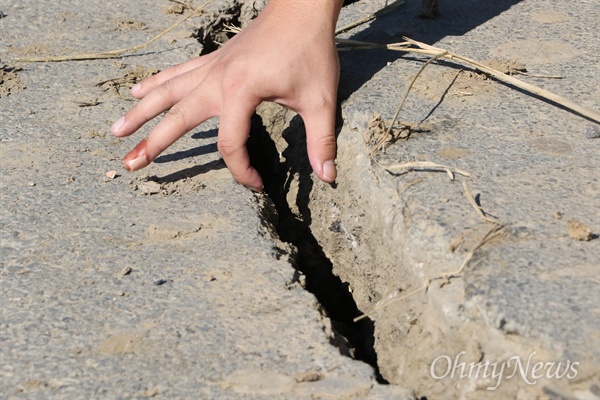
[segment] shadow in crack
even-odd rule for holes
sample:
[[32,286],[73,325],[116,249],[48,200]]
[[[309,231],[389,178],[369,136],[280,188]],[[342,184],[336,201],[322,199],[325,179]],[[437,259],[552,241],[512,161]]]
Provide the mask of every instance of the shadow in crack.
[[[327,257],[311,231],[308,213],[308,198],[313,186],[311,175],[312,170],[306,158],[304,126],[301,119],[296,116],[282,135],[290,143],[281,159],[274,140],[265,128],[261,117],[255,114],[252,120],[252,127],[248,145],[251,161],[263,178],[265,191],[273,202],[277,211],[277,221],[273,221],[280,239],[294,245],[297,251],[294,261],[296,269],[306,276],[306,289],[315,295],[327,316],[330,318],[334,332],[332,343],[337,346],[342,354],[369,363],[375,370],[380,383],[387,383],[378,372],[377,355],[374,349],[374,323],[368,319],[354,324],[353,319],[361,314],[346,284],[333,273],[333,265]],[[298,181],[296,203],[301,215],[295,214],[288,203],[287,195],[293,180]]]

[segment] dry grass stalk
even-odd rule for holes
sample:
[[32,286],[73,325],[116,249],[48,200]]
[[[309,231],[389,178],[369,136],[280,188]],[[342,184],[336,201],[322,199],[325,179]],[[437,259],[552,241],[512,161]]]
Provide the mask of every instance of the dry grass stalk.
[[495,223],[495,226],[490,229],[478,242],[475,246],[465,257],[459,268],[454,271],[446,273],[428,276],[422,286],[415,289],[402,296],[389,299],[378,304],[371,310],[353,319],[355,323],[365,318],[370,317],[375,313],[393,304],[397,303],[422,291],[426,292],[434,280],[444,279],[442,286],[448,283],[453,278],[461,277],[464,270],[475,254],[477,250],[491,240],[503,234],[503,225]]
[[338,44],[346,45],[347,47],[338,49],[341,51],[345,51],[357,49],[366,49],[383,48],[395,51],[408,52],[436,56],[469,65],[478,71],[486,74],[500,81],[511,85],[552,102],[560,105],[576,113],[594,121],[600,124],[600,113],[577,104],[572,101],[531,84],[522,81],[467,57],[432,46],[404,37],[404,42],[389,44],[382,44],[342,39],[335,39]]
[[189,19],[200,14],[207,5],[209,4],[214,0],[208,0],[208,1],[180,20],[159,34],[143,44],[134,46],[129,48],[97,53],[80,54],[61,56],[35,57],[30,58],[26,57],[16,59],[16,61],[23,62],[51,62],[74,61],[81,60],[104,59],[117,58],[129,53],[133,54],[148,46]]
[[407,172],[413,170],[423,170],[444,171],[449,175],[450,180],[454,180],[454,173],[468,177],[470,177],[469,173],[463,170],[456,168],[430,162],[426,161],[415,161],[417,162],[412,162],[396,164],[389,166],[382,167],[387,171],[393,174],[399,174]]
[[493,224],[500,225],[500,223],[496,220],[486,215],[482,208],[478,205],[473,196],[466,182],[467,181],[463,181],[463,187],[465,195],[472,206],[480,217],[485,221]]
[[[426,67],[434,61],[446,54],[444,53],[432,57],[421,67],[409,85],[401,102],[395,113],[390,125],[387,130],[385,134],[380,139],[371,152],[369,157],[373,158],[380,150],[384,148],[387,142],[387,138],[389,138],[392,130],[395,123],[398,119],[399,115],[412,88],[417,79]],[[453,180],[452,176],[450,180]]]

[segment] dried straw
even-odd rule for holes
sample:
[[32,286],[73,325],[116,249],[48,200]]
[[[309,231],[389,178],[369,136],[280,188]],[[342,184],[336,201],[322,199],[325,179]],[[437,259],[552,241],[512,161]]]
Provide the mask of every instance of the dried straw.
[[206,6],[214,0],[208,0],[208,1],[180,20],[173,25],[143,44],[134,46],[129,48],[96,53],[79,54],[60,56],[34,57],[29,57],[17,58],[16,61],[23,62],[56,62],[81,60],[104,59],[116,58],[121,57],[127,54],[131,54],[135,53],[151,44],[180,25],[187,20],[200,14]]
[[543,89],[510,76],[470,58],[405,37],[403,36],[404,42],[389,44],[382,44],[343,39],[336,38],[336,43],[347,46],[338,49],[341,51],[346,51],[358,49],[367,49],[382,48],[395,51],[407,52],[430,55],[466,64],[481,72],[493,77],[498,80],[521,89],[527,92],[562,106],[569,110],[594,121],[600,124],[600,113],[577,104],[570,100]]

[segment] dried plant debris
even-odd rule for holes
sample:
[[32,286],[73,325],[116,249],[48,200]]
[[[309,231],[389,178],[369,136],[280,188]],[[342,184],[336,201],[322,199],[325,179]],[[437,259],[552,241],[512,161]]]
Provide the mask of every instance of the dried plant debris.
[[23,82],[20,78],[17,73],[22,70],[22,68],[6,65],[0,64],[0,98],[9,96],[11,94],[24,90],[25,86]]
[[126,20],[116,20],[115,22],[117,26],[118,30],[125,31],[138,30],[136,31],[146,30],[147,28],[146,24],[145,23],[140,21]]
[[492,59],[482,62],[486,65],[507,75],[516,75],[526,73],[527,69],[525,65],[517,61],[504,59]]
[[388,166],[384,166],[384,169],[392,175],[400,175],[412,171],[433,171],[446,172],[450,180],[454,181],[456,173],[463,176],[470,177],[471,175],[466,171],[453,167],[439,164],[427,161],[415,161],[413,162],[400,163]]
[[[403,37],[404,41],[390,44],[383,44],[336,38],[336,43],[344,47],[338,47],[338,51],[348,51],[352,49],[384,48],[388,50],[426,54],[439,58],[448,59],[458,63],[465,64],[502,82],[507,83],[532,95],[546,99],[558,104],[566,108],[571,111],[596,122],[600,122],[600,113],[582,106],[570,100],[508,75],[477,61],[470,58],[405,37]],[[549,76],[541,76],[530,74],[526,74],[529,76],[549,78],[560,78]]]
[[214,0],[209,0],[202,6],[195,9],[186,16],[182,18],[177,22],[149,40],[141,44],[129,48],[113,50],[97,53],[84,53],[59,56],[33,57],[22,57],[17,59],[18,61],[25,62],[60,62],[78,60],[103,59],[116,58],[122,57],[124,54],[129,53],[134,54],[153,43],[182,24],[187,20],[203,12],[204,8]]
[[152,68],[145,68],[141,66],[136,66],[132,69],[130,69],[125,72],[124,76],[117,78],[110,79],[103,81],[97,83],[96,86],[103,87],[114,91],[118,95],[120,95],[120,89],[124,87],[129,88],[129,89],[139,82],[147,78],[160,72],[158,69]]
[[592,232],[589,227],[582,223],[576,220],[572,219],[568,221],[568,233],[571,238],[575,240],[582,241],[589,241],[594,238]]
[[410,138],[412,134],[417,133],[427,132],[430,130],[425,127],[419,125],[397,121],[388,134],[387,135],[388,126],[379,113],[374,113],[363,136],[364,141],[367,146],[371,148],[371,158],[380,151],[384,150],[399,140],[406,140]]
[[185,13],[188,11],[193,11],[193,6],[188,2],[174,0],[170,0],[171,4],[165,10],[165,14],[180,15]]

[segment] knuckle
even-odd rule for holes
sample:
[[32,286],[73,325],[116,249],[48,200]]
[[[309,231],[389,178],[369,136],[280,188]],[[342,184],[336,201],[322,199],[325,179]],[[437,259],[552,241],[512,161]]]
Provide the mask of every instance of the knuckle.
[[231,61],[225,66],[221,66],[222,85],[222,89],[224,93],[229,95],[238,94],[246,88],[252,77],[252,73],[248,70],[247,63],[243,60],[236,59]]
[[319,148],[328,149],[337,147],[336,146],[336,139],[334,135],[323,135],[325,136],[316,137],[313,143]]
[[174,80],[172,79],[164,82],[159,88],[161,97],[166,100],[166,102],[170,105],[176,104],[175,89]]
[[168,113],[165,115],[164,119],[177,126],[182,127],[186,127],[186,112],[184,108],[176,105],[170,109]]
[[223,157],[228,157],[235,154],[238,150],[240,146],[228,138],[223,138],[219,137],[217,141],[217,148]]

